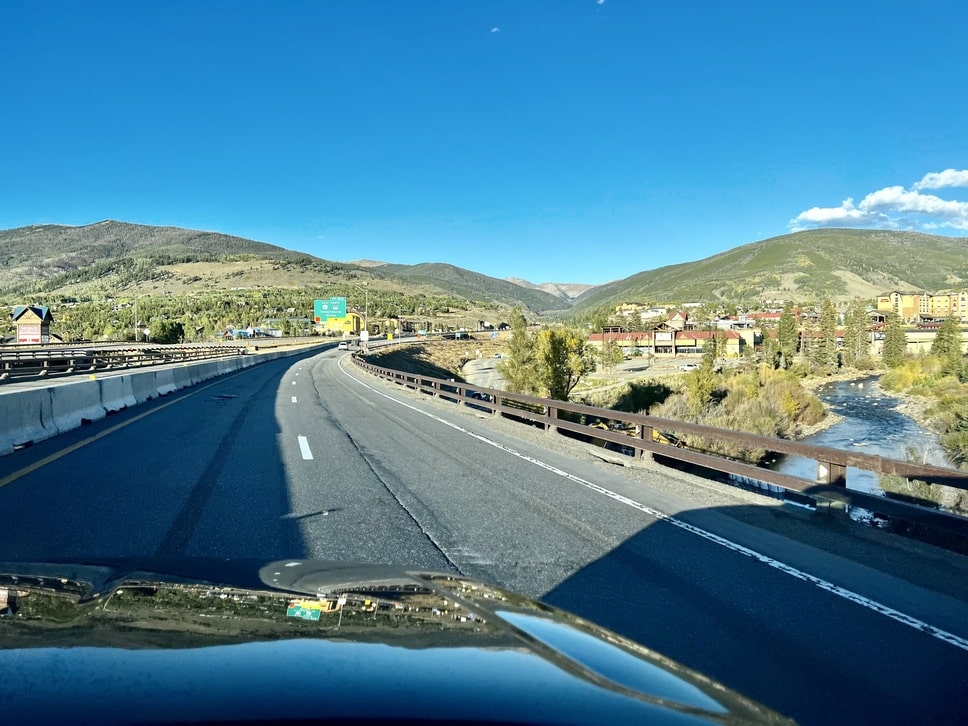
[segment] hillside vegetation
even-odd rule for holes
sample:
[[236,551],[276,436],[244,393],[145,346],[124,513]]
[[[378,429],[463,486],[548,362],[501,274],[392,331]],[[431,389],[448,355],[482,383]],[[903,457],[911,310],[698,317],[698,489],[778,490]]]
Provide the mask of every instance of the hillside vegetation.
[[631,301],[647,303],[725,302],[754,307],[775,299],[805,302],[870,298],[889,289],[933,291],[965,285],[968,278],[968,238],[954,238],[909,232],[841,229],[804,231],[747,244],[702,260],[638,272],[615,282],[586,289],[576,298],[569,297],[584,287],[578,284],[537,286],[518,279],[502,280],[444,263],[402,265],[379,262],[339,263],[269,244],[212,232],[106,221],[84,226],[40,225],[0,231],[0,300],[10,305],[28,301],[95,300],[130,294],[175,295],[239,289],[326,289],[338,284],[370,284],[371,289],[463,300],[465,309],[508,308],[519,305],[533,315],[581,317],[597,309]]
[[490,277],[448,264],[438,263],[424,263],[415,265],[387,265],[369,268],[375,275],[417,285],[433,285],[442,290],[475,301],[490,301],[512,306],[519,304],[535,312],[561,311],[570,308],[569,303],[560,297],[538,289],[525,287],[508,281]]
[[637,273],[618,281],[597,287],[579,296],[573,309],[574,314],[627,301],[670,302],[728,302],[752,304],[769,299],[813,301],[826,297],[836,301],[872,297],[886,290],[937,290],[964,285],[968,279],[968,238],[954,238],[910,232],[838,229],[799,232],[748,244],[695,262],[683,263]]
[[[569,304],[554,294],[526,288],[449,265],[385,265],[370,267],[329,261],[266,243],[211,232],[106,221],[84,226],[42,225],[0,231],[0,297],[10,305],[22,302],[92,301],[133,294],[174,295],[254,288],[323,289],[349,282],[374,284],[374,288],[437,298],[460,299],[465,310],[520,305],[535,314],[567,308]],[[331,294],[346,294],[334,288]]]

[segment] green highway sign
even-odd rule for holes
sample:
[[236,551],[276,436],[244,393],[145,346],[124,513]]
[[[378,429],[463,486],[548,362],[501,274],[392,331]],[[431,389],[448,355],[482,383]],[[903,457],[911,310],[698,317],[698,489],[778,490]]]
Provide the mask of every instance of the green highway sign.
[[332,297],[326,300],[314,300],[314,311],[313,316],[314,322],[323,322],[330,318],[346,318],[346,297]]

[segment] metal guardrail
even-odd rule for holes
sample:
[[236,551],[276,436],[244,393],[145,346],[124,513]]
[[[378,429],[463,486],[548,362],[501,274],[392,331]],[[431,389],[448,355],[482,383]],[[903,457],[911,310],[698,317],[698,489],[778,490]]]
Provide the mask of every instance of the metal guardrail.
[[36,349],[0,350],[0,383],[19,380],[126,369],[172,363],[231,357],[247,353],[245,347],[236,345],[187,345],[183,346],[83,347],[65,347]]
[[[817,500],[835,501],[868,509],[875,513],[968,539],[968,518],[940,511],[919,501],[907,501],[846,489],[847,468],[852,467],[880,474],[891,474],[968,491],[968,474],[954,469],[920,465],[893,459],[667,419],[518,394],[379,367],[358,356],[352,357],[360,368],[387,380],[439,398],[552,431],[588,440],[599,439],[633,451],[637,459],[645,454],[775,486]],[[708,439],[731,442],[747,448],[805,457],[817,461],[818,479],[809,480],[682,446],[680,436],[690,434]],[[635,435],[589,425],[590,420],[619,424],[633,431]]]

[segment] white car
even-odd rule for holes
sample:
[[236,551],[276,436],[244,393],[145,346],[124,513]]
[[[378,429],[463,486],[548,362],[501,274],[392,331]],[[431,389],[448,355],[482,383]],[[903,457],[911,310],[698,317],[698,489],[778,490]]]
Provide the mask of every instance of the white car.
[[340,341],[337,347],[338,350],[349,350],[349,345],[348,341]]

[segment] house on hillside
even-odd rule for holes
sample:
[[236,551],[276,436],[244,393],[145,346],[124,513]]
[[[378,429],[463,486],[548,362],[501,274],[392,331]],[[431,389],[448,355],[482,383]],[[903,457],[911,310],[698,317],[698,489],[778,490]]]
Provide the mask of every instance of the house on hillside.
[[12,316],[12,321],[17,328],[16,343],[21,344],[46,344],[51,342],[50,331],[50,325],[54,320],[48,307],[28,305],[16,307]]

